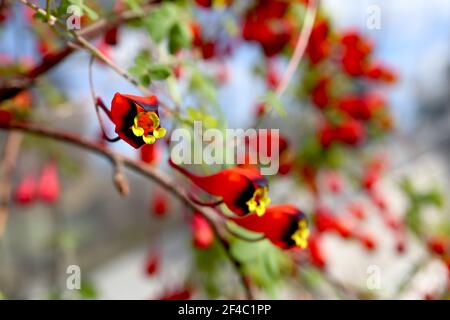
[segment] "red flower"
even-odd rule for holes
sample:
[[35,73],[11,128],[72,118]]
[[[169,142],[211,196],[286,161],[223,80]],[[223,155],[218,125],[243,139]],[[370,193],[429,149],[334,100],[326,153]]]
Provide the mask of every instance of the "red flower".
[[370,234],[366,232],[361,232],[354,230],[352,233],[352,237],[359,241],[367,250],[371,251],[375,249],[376,247],[376,242],[373,236]]
[[340,193],[343,187],[343,182],[342,178],[338,172],[334,171],[330,171],[325,174],[325,184],[328,190],[334,193]]
[[10,123],[13,118],[13,117],[10,111],[4,110],[5,109],[0,109],[0,125],[6,125]]
[[339,217],[335,216],[333,212],[328,209],[324,207],[321,207],[316,210],[315,217],[315,224],[318,231],[321,232],[333,231],[339,234],[341,237],[346,238],[350,237],[352,230],[352,226],[349,220]]
[[337,127],[338,140],[344,143],[351,145],[356,145],[362,142],[365,136],[364,128],[360,122],[356,120],[352,119],[348,119],[342,123]]
[[363,205],[355,202],[354,203],[350,203],[348,206],[348,211],[349,209],[350,214],[356,218],[361,220],[365,218],[365,213]]
[[350,94],[343,97],[339,100],[338,105],[338,109],[344,112],[353,118],[357,119],[366,120],[370,119],[372,115],[371,108],[370,110],[369,105],[364,97]]
[[324,58],[328,56],[330,49],[330,44],[328,40],[329,30],[329,26],[327,20],[321,20],[316,22],[312,30],[306,51],[306,55],[307,54],[312,64],[316,64],[323,60]]
[[278,71],[273,63],[269,63],[268,66],[266,76],[266,83],[269,88],[274,89],[276,88],[280,80],[280,77]]
[[36,197],[37,183],[36,177],[33,175],[28,175],[23,178],[23,179],[19,184],[16,189],[14,194],[14,198],[16,202],[22,205],[29,204],[34,201]]
[[39,182],[39,184],[37,192],[39,197],[44,201],[51,204],[57,201],[59,197],[60,191],[60,187],[59,180],[56,163],[52,161],[47,164],[43,169]]
[[318,131],[318,138],[320,143],[322,147],[327,148],[337,139],[336,136],[336,130],[331,124],[327,123],[321,127]]
[[267,193],[268,189],[267,180],[254,168],[246,168],[236,167],[222,170],[217,173],[207,176],[198,176],[191,173],[185,169],[173,163],[170,158],[169,164],[174,168],[187,177],[196,185],[208,193],[222,198],[223,202],[231,211],[240,216],[255,212],[260,216],[264,214],[266,208],[270,201]]
[[326,266],[326,262],[325,255],[324,253],[320,242],[321,238],[320,234],[316,232],[313,232],[310,236],[308,240],[308,246],[310,257],[311,263],[317,267],[321,269],[322,269]]
[[248,230],[264,234],[267,239],[277,246],[283,249],[288,249],[297,246],[301,248],[306,248],[308,243],[307,241],[309,233],[306,217],[303,212],[302,212],[294,206],[289,204],[285,205],[278,205],[269,207],[263,216],[259,216],[254,214],[239,218],[229,218],[234,222],[240,226]]
[[195,0],[196,4],[200,6],[208,8],[212,6],[213,0]]
[[393,71],[389,69],[385,66],[380,63],[374,63],[369,65],[366,72],[366,76],[371,79],[381,81],[388,83],[393,83],[397,81],[397,76]]
[[263,48],[265,55],[269,57],[275,55],[281,51],[290,40],[293,29],[292,26],[284,17],[289,5],[288,2],[272,0],[261,1],[248,13],[244,22],[242,33],[245,40],[254,41],[258,42]]
[[104,43],[109,45],[113,46],[117,45],[118,41],[118,27],[116,26],[107,31],[104,36],[103,39]]
[[329,123],[327,123],[319,129],[318,134],[320,143],[324,148],[328,148],[332,143],[338,141],[350,145],[357,145],[363,141],[365,137],[365,131],[363,126],[360,121],[353,119],[346,119],[340,125],[334,126]]
[[312,90],[311,94],[313,103],[319,108],[322,109],[326,107],[329,104],[330,100],[329,92],[330,80],[327,78],[321,78],[316,84]]
[[145,262],[145,273],[150,276],[157,272],[157,271],[159,268],[160,261],[160,257],[158,253],[153,251],[148,254],[148,255]]
[[[284,151],[287,151],[289,145],[287,139],[280,133],[276,134],[272,134],[272,130],[268,130],[266,134],[262,134],[260,130],[255,136],[246,137],[245,142],[251,150],[257,153],[263,152],[268,157],[274,157],[279,158]],[[276,142],[278,145],[278,154],[272,154],[272,147]]]
[[151,212],[156,216],[162,217],[163,216],[167,214],[168,208],[167,198],[163,192],[158,191],[157,193],[156,191],[151,204]]
[[192,217],[191,225],[193,234],[193,243],[196,248],[203,249],[207,249],[213,244],[214,240],[214,233],[212,228],[210,224],[202,215],[198,213],[194,213]]
[[111,115],[111,119],[115,126],[115,130],[119,137],[135,148],[138,148],[145,144],[153,144],[156,140],[165,136],[166,130],[160,126],[160,121],[158,109],[158,101],[156,96],[145,97],[141,97],[130,95],[123,95],[117,92],[112,100]]
[[448,237],[442,236],[432,236],[434,237],[430,237],[427,241],[428,247],[430,251],[438,255],[444,255],[444,254],[449,246],[450,242]]
[[368,61],[367,60],[370,53],[372,52],[373,46],[370,42],[362,37],[357,31],[351,31],[344,34],[341,39],[341,42],[344,47],[342,61],[343,71],[352,76],[360,76],[365,74],[368,67],[367,65]]

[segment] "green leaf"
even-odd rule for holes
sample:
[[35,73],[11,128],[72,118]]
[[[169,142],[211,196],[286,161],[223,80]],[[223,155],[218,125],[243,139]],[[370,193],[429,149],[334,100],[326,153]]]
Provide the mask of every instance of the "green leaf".
[[199,71],[195,70],[193,70],[191,78],[190,86],[192,90],[197,92],[211,103],[216,103],[216,91],[212,81],[203,76]]
[[89,281],[85,281],[81,283],[81,287],[79,293],[80,297],[83,299],[94,299],[98,296],[97,291],[93,283]]
[[149,75],[152,80],[163,80],[167,78],[171,75],[171,70],[167,65],[161,64],[152,64],[148,69],[148,71]]
[[189,47],[192,41],[192,34],[190,31],[189,27],[185,24],[178,22],[170,29],[169,48],[170,53],[176,53],[179,49]]
[[125,4],[133,11],[136,13],[138,13],[142,12],[140,8],[140,7],[143,3],[143,1],[141,0],[124,0]]
[[176,5],[172,3],[167,3],[165,2],[156,9],[151,11],[148,16],[144,21],[144,25],[147,31],[150,35],[154,41],[158,43],[167,37],[172,27],[176,23],[178,16],[178,9]]
[[284,117],[286,116],[286,112],[282,103],[278,96],[273,91],[269,91],[265,96],[263,99],[263,102],[272,107],[277,113],[280,117]]

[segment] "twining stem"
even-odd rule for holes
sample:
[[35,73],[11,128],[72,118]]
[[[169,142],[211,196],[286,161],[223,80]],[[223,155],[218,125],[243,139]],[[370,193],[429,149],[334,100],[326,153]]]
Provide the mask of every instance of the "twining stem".
[[319,0],[309,0],[308,5],[306,12],[305,17],[301,31],[297,40],[294,52],[289,62],[288,66],[281,79],[275,91],[277,96],[281,96],[285,90],[289,82],[293,76],[302,58],[307,47],[308,42],[313,28],[317,10],[319,4]]

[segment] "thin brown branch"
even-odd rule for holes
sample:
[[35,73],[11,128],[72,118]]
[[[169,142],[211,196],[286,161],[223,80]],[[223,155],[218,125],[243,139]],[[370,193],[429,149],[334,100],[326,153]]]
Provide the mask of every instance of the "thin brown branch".
[[17,158],[22,140],[22,134],[18,132],[12,132],[8,134],[8,135],[5,143],[0,165],[0,240],[4,233],[5,227],[7,222],[8,212],[8,208],[11,190],[11,175],[16,163]]
[[230,245],[225,235],[216,223],[217,217],[213,209],[200,206],[190,200],[189,193],[182,188],[179,183],[167,174],[159,169],[137,160],[122,155],[100,144],[92,142],[75,134],[29,123],[17,123],[9,122],[7,123],[0,123],[0,129],[9,130],[17,130],[56,140],[74,145],[101,156],[105,157],[113,163],[120,163],[124,166],[154,181],[188,206],[188,207],[204,216],[210,223],[214,231],[224,248],[227,255],[234,266],[241,280],[247,299],[253,299],[253,296],[250,285],[241,269],[239,261],[234,258],[230,251]]

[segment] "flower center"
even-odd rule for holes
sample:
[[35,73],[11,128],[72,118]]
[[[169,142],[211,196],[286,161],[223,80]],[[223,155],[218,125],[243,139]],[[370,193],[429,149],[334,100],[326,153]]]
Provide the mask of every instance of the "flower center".
[[143,136],[142,137],[146,144],[153,144],[156,140],[156,139],[164,137],[167,131],[163,128],[160,128],[160,120],[158,116],[155,112],[145,112],[139,112],[134,119],[134,123],[132,127],[133,134],[139,137]]
[[292,236],[291,238],[295,241],[296,245],[301,248],[304,249],[306,248],[308,244],[307,240],[309,236],[310,232],[308,228],[307,223],[305,220],[301,220],[298,224],[298,228]]
[[264,188],[257,188],[254,193],[252,198],[248,201],[246,203],[250,212],[256,212],[257,216],[261,216],[264,214],[267,207],[270,202],[270,198],[268,196],[267,187],[262,187]]

